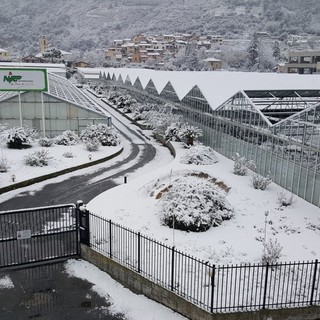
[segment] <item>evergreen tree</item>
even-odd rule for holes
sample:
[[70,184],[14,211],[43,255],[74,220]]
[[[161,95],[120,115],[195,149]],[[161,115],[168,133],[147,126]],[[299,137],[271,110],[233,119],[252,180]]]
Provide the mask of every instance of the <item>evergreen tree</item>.
[[50,48],[48,49],[43,53],[43,57],[46,58],[51,59],[51,63],[52,62],[55,60],[59,60],[61,57],[61,51],[55,48]]
[[275,60],[275,61],[279,62],[281,58],[280,45],[278,41],[276,41],[274,42],[273,51],[273,56]]
[[259,60],[259,48],[260,40],[257,34],[255,32],[252,39],[253,40],[251,40],[247,49],[248,58],[247,67],[250,69],[252,69],[256,67],[256,66],[259,68],[258,64]]

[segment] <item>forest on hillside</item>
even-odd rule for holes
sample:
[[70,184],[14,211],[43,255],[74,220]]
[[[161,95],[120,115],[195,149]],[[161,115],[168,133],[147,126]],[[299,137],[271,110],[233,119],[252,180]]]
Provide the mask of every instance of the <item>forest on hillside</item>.
[[3,0],[0,9],[0,27],[2,31],[0,38],[0,47],[19,54],[36,54],[39,50],[39,38],[44,34],[49,40],[50,44],[66,51],[77,50],[82,53],[107,47],[114,38],[128,38],[138,33],[153,34],[159,34],[181,32],[199,34],[218,34],[227,39],[251,39],[254,32],[261,31],[268,32],[273,39],[285,42],[291,34],[307,36],[311,39],[317,39],[320,35],[320,1],[315,0],[168,0],[54,0]]

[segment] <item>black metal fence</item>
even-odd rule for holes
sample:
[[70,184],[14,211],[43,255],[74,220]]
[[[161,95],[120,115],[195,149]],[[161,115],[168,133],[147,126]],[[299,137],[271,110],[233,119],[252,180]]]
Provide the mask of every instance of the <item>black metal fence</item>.
[[65,257],[70,257],[79,254],[78,217],[76,210],[75,205],[71,204],[65,205],[7,211],[0,212],[0,267],[4,267],[44,261]]
[[152,239],[100,217],[90,213],[90,246],[95,250],[107,256],[156,283],[174,292],[180,296],[209,312],[232,312],[307,306],[320,304],[320,267],[318,261],[306,262],[282,263],[271,265],[267,264],[237,265],[212,265]]

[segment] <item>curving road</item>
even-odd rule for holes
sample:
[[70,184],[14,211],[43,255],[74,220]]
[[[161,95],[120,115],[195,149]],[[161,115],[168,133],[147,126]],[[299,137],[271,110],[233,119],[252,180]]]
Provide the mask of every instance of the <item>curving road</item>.
[[[80,199],[87,203],[96,196],[105,191],[117,185],[113,179],[121,178],[141,167],[153,160],[156,154],[156,149],[148,141],[138,129],[133,130],[127,120],[116,112],[108,109],[107,111],[112,115],[113,124],[121,134],[123,138],[130,142],[129,153],[127,157],[110,166],[106,162],[106,167],[101,167],[101,165],[97,165],[97,168],[86,169],[84,174],[73,176],[62,181],[49,183],[42,190],[37,190],[30,195],[29,190],[22,192],[18,195],[6,201],[0,203],[1,210],[10,210],[68,203],[74,203]],[[107,108],[99,99],[95,99],[103,109]]]

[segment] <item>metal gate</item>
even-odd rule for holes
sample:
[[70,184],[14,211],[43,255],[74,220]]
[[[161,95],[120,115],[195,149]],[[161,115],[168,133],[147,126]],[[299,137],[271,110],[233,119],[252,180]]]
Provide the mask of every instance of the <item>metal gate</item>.
[[41,262],[54,259],[74,256],[79,254],[78,217],[76,206],[72,204],[53,206],[0,212],[0,267],[19,265],[35,262]]

